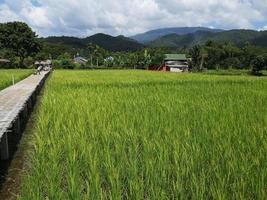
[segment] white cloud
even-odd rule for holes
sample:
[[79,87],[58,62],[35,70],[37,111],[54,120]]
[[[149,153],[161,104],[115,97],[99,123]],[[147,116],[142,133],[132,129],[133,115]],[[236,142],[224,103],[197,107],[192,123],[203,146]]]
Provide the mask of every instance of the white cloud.
[[22,17],[23,15],[26,20],[26,21],[30,22],[34,27],[44,28],[48,28],[54,25],[53,24],[49,19],[48,20],[47,13],[48,13],[46,8],[38,7],[26,7],[21,10]]
[[0,20],[1,24],[3,22],[18,20],[19,20],[19,16],[17,16],[12,10],[11,11],[7,5],[3,4],[4,5],[0,5]]
[[21,20],[26,22],[41,35],[69,35],[86,36],[98,32],[102,32],[116,35],[120,34],[129,35],[160,27],[183,26],[205,26],[221,28],[255,28],[260,29],[254,24],[261,23],[266,24],[267,14],[267,0],[205,0],[131,0],[115,0],[111,1],[105,0],[34,0],[6,0],[5,3],[0,4],[0,22],[16,20]]

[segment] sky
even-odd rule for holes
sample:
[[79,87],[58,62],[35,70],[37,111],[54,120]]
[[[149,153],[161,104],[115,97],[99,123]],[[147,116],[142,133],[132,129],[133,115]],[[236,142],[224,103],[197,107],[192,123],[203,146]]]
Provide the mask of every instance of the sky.
[[58,36],[63,35],[83,37],[98,33],[104,33],[114,35],[123,35],[130,36],[153,29],[169,27],[202,26],[214,28],[229,29],[246,29],[267,30],[267,0],[0,0],[0,23],[12,21],[21,21],[25,22],[40,36]]

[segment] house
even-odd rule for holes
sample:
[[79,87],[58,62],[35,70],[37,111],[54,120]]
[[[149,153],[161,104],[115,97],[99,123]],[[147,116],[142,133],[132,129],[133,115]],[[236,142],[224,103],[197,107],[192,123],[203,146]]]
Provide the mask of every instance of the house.
[[106,58],[105,57],[104,62],[113,62],[114,61],[114,57],[110,56]]
[[162,67],[162,71],[179,72],[185,72],[189,71],[188,61],[185,54],[165,54],[164,63]]
[[149,66],[149,70],[160,71],[180,72],[185,72],[189,71],[188,60],[185,54],[165,54],[164,57],[163,64],[161,65],[151,65]]
[[74,57],[74,62],[76,63],[85,64],[89,61],[88,60],[82,57],[77,53]]
[[0,67],[9,67],[10,65],[11,61],[7,59],[0,59]]
[[0,63],[10,63],[10,60],[6,59],[0,59]]

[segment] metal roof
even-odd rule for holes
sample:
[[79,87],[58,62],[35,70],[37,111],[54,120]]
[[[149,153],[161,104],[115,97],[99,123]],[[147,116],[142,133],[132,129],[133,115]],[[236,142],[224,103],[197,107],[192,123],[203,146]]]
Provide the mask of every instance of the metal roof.
[[75,62],[84,62],[84,63],[88,62],[88,60],[80,56],[76,57],[74,59]]
[[167,60],[187,60],[187,59],[185,54],[165,54],[165,60],[164,58],[165,62]]
[[5,59],[0,59],[0,62],[9,63],[10,61],[11,60]]
[[47,60],[45,61],[39,61],[41,62],[37,61],[33,64],[38,65],[51,65],[52,63],[52,61],[51,60]]

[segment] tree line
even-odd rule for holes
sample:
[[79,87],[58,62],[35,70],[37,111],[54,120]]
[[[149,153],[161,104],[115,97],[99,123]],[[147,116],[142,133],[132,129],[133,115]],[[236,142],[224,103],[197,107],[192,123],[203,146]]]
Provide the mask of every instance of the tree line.
[[267,49],[255,46],[247,42],[244,46],[238,47],[233,44],[228,42],[222,43],[212,41],[208,41],[203,45],[196,45],[189,49],[188,53],[191,58],[190,66],[192,71],[201,71],[205,69],[247,69],[247,70],[251,69],[253,73],[257,74],[262,70],[266,70],[267,62]]
[[54,67],[58,68],[73,69],[81,69],[102,68],[107,68],[114,69],[112,68],[127,69],[147,69],[149,65],[160,65],[164,58],[164,52],[167,52],[162,48],[148,48],[133,52],[111,52],[104,49],[95,44],[89,43],[87,47],[84,51],[82,55],[85,55],[89,62],[83,64],[79,63],[74,63],[72,54],[66,52],[58,56],[54,61]]

